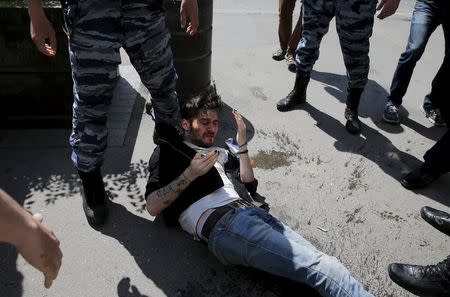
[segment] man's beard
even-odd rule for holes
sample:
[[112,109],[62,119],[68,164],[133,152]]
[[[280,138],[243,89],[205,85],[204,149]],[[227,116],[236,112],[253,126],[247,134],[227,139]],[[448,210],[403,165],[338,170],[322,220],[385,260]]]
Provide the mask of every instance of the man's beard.
[[200,138],[191,138],[191,141],[194,145],[205,148],[208,148],[213,146],[213,143],[206,143]]

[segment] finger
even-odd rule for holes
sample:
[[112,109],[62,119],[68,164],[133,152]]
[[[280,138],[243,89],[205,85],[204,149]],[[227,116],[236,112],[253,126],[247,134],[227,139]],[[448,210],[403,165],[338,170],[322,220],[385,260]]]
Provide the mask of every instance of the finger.
[[49,288],[51,287],[53,280],[54,279],[49,278],[51,277],[45,276],[44,285],[44,287],[48,289]]
[[376,9],[376,10],[380,10],[384,5],[386,1],[387,0],[381,0]]
[[196,153],[193,159],[195,160],[199,160],[203,158],[204,156],[203,155],[205,154],[200,153]]
[[193,35],[193,32],[191,24],[189,22],[189,24],[186,29],[186,33],[191,36]]
[[40,223],[44,222],[43,221],[43,217],[42,214],[38,213],[36,213],[32,216],[34,220]]
[[217,161],[218,159],[218,155],[215,156],[211,159],[209,160],[205,163],[203,169],[204,167],[205,172],[209,171],[214,165]]
[[49,56],[49,52],[48,54],[46,46],[45,44],[45,41],[40,39],[33,39],[33,40],[38,51],[45,55]]
[[183,30],[186,26],[186,14],[184,10],[182,9],[180,9],[180,20],[181,28],[183,28]]
[[195,3],[195,7],[191,10],[190,19],[190,21],[192,29],[192,34],[194,34],[196,33],[199,26],[198,8]]
[[50,48],[54,56],[55,53],[56,55],[57,47],[57,42],[55,33],[52,29],[52,33],[51,31],[49,38],[50,42]]
[[379,15],[378,16],[379,19],[383,19],[387,17],[387,13],[386,8],[383,8]]
[[215,152],[216,151],[211,151],[206,154],[205,153],[201,159],[199,164],[205,164],[210,161],[213,156],[214,156]]

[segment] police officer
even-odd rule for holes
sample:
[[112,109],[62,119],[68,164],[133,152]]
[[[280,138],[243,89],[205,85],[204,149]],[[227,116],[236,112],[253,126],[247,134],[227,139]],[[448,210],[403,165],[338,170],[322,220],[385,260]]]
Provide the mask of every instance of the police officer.
[[[170,34],[166,28],[164,11],[162,7],[162,0],[114,0],[104,1],[82,0],[65,0],[63,4],[65,23],[69,38],[69,50],[74,88],[73,119],[73,129],[69,140],[73,150],[72,159],[77,169],[83,185],[83,208],[89,223],[94,226],[102,225],[107,217],[106,196],[100,168],[107,145],[107,133],[106,124],[108,112],[118,75],[118,66],[121,62],[119,51],[121,47],[125,49],[133,65],[139,74],[142,82],[148,89],[151,95],[156,124],[175,125],[179,122],[179,107],[175,87],[177,76],[174,66],[170,46]],[[48,56],[55,56],[57,49],[55,33],[42,8],[41,0],[26,0],[31,22],[30,31],[32,39],[40,52]],[[181,0],[180,17],[181,25],[189,35],[195,34],[198,27],[198,13],[197,0]]]
[[277,109],[282,112],[291,110],[296,106],[306,101],[306,91],[312,68],[319,55],[319,47],[323,36],[327,33],[331,19],[336,16],[337,31],[347,71],[348,83],[345,116],[347,120],[346,127],[349,132],[355,134],[360,132],[361,124],[358,118],[358,109],[360,98],[368,79],[369,63],[369,39],[372,33],[375,10],[381,10],[378,17],[382,19],[391,15],[396,11],[400,0],[381,0],[377,8],[375,0],[304,0],[303,33],[302,38],[296,50],[297,73],[294,88],[288,95],[277,103]]

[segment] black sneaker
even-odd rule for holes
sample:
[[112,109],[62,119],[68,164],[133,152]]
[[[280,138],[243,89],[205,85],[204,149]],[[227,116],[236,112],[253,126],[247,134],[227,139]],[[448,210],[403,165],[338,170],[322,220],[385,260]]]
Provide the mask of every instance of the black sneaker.
[[447,125],[446,124],[442,117],[439,109],[437,108],[431,108],[427,109],[422,105],[421,104],[420,109],[425,115],[430,122],[434,125],[438,127],[444,127]]
[[351,109],[347,107],[345,110],[345,114],[344,115],[347,120],[346,124],[345,126],[348,132],[352,134],[359,134],[361,130],[361,123],[356,112]]
[[388,270],[390,278],[397,284],[412,293],[421,296],[434,296],[439,297],[450,296],[450,257],[435,265],[422,266],[394,263],[389,265]]
[[436,174],[430,171],[426,166],[423,165],[407,174],[401,181],[402,186],[406,188],[407,189],[418,189],[423,188],[427,186],[437,179],[439,176],[439,174]]
[[279,49],[275,52],[273,53],[272,58],[277,61],[280,61],[284,59],[285,57],[286,52],[284,51],[280,48],[281,49]]
[[387,101],[383,113],[383,120],[388,123],[393,124],[399,124],[400,122],[398,110],[397,106],[394,105],[391,101]]

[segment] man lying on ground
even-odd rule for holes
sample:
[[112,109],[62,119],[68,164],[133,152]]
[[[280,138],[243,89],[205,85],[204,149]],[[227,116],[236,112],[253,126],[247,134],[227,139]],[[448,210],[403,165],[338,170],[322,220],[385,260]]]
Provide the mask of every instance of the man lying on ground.
[[212,146],[219,128],[218,111],[222,104],[218,95],[206,93],[188,100],[182,107],[181,112],[182,117],[181,126],[184,131],[183,139],[175,140],[176,132],[168,133],[173,136],[160,139],[160,144],[151,157],[149,166],[150,175],[146,191],[148,213],[153,216],[162,213],[168,223],[178,223],[183,229],[194,237],[207,243],[209,250],[224,264],[249,266],[306,284],[316,289],[322,296],[372,296],[363,287],[338,260],[319,251],[310,243],[290,228],[261,208],[256,207],[241,197],[237,192],[242,190],[228,178],[226,173],[233,162],[239,174],[239,183],[252,193],[256,193],[256,183],[248,154],[245,123],[237,111],[232,112],[237,125],[236,148],[235,155],[224,149]]

